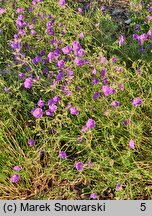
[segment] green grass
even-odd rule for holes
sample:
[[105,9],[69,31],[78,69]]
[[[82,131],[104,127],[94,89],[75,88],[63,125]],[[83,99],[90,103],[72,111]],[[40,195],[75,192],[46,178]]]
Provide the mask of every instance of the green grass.
[[[140,52],[138,42],[132,40],[133,29],[137,23],[136,17],[131,25],[123,45],[119,47],[118,42],[120,34],[117,30],[117,26],[108,15],[104,17],[100,10],[94,8],[82,15],[77,14],[77,4],[73,5],[71,1],[65,8],[57,5],[57,1],[46,0],[39,3],[40,9],[35,6],[33,11],[29,13],[24,12],[25,20],[31,24],[31,18],[36,17],[38,13],[51,14],[56,20],[53,28],[55,32],[54,36],[47,35],[46,24],[50,20],[46,16],[42,21],[39,17],[34,24],[34,28],[37,33],[36,36],[31,36],[27,27],[26,35],[22,35],[20,40],[22,44],[28,42],[33,48],[22,47],[21,53],[26,52],[26,57],[22,58],[26,64],[26,68],[21,64],[15,65],[13,58],[13,51],[9,45],[17,31],[15,21],[18,15],[11,7],[9,2],[5,3],[6,13],[0,15],[0,28],[2,32],[0,36],[0,70],[9,69],[10,73],[0,76],[0,195],[1,199],[89,199],[91,193],[96,192],[99,199],[151,199],[152,189],[152,132],[151,128],[152,122],[151,118],[152,114],[151,104],[152,100],[151,89],[152,84],[151,67],[151,59],[152,55],[148,40],[144,42],[148,49],[144,54]],[[47,54],[56,48],[50,42],[53,36],[58,42],[62,38],[62,44],[58,47],[62,48],[67,45],[71,45],[74,40],[79,41],[86,53],[84,59],[88,59],[91,63],[78,68],[73,62],[74,56],[70,54],[71,60],[67,61],[64,68],[71,67],[74,73],[74,79],[65,78],[55,87],[51,85],[52,78],[45,77],[41,71],[46,67],[51,71],[58,72],[55,62],[43,64],[32,64],[31,59],[38,55],[41,49]],[[44,114],[42,118],[35,119],[31,113],[32,109],[36,107],[37,100],[42,99],[45,103],[44,110],[48,109],[47,101],[57,95],[61,98],[57,111],[50,118]],[[99,72],[106,67],[107,70],[106,76],[110,86],[116,89],[116,93],[105,97],[101,91],[102,79]],[[23,88],[24,79],[20,79],[18,74],[24,71],[26,79],[32,71],[35,76],[39,76],[41,80],[33,82],[32,88],[28,90]],[[95,119],[96,127],[84,133],[80,130],[89,119]],[[71,115],[69,110],[65,108],[68,102],[81,112],[76,116]],[[63,93],[62,88],[66,81],[70,81],[68,87],[72,94],[68,97]],[[132,100],[136,97],[141,97],[143,101],[142,105],[136,107],[132,105]],[[14,173],[19,173],[21,180],[16,183],[11,183],[10,178]],[[17,3],[16,8],[23,7],[26,11],[31,3],[22,1]],[[85,163],[83,171],[77,171],[74,164],[78,161]],[[60,159],[58,155],[59,151],[66,151],[67,159]],[[108,60],[107,65],[101,65],[100,56],[105,56]],[[100,80],[96,86],[92,84],[92,79],[95,75]],[[132,138],[135,143],[135,149],[130,149],[128,143]],[[95,91],[100,91],[100,97],[96,100],[92,99]],[[121,106],[112,108],[111,104],[115,100],[119,101]],[[35,144],[32,148],[28,144],[29,137],[35,140]],[[17,172],[12,169],[19,164],[23,169]],[[123,126],[123,121],[128,119],[132,122],[127,126]],[[141,15],[141,21],[149,14],[145,11]],[[120,83],[124,83],[124,92],[119,89]],[[115,72],[116,67],[122,68],[124,72]],[[112,56],[117,56],[117,63],[111,60]],[[90,74],[94,67],[97,71],[96,75]],[[115,189],[117,183],[121,187],[117,193]],[[79,38],[80,32],[84,33],[84,39]],[[86,161],[91,161],[92,166],[87,166]],[[27,67],[31,67],[31,71],[25,71]],[[148,20],[148,28],[151,29],[151,24]],[[145,33],[146,29],[142,29],[140,34]],[[8,92],[3,91],[5,87],[9,88]],[[67,57],[62,53],[60,59]],[[44,151],[44,155],[40,156],[40,151]],[[137,74],[139,68],[142,74]],[[79,85],[81,90],[76,90]],[[52,134],[52,128],[56,132]],[[62,31],[66,32],[62,36]]]

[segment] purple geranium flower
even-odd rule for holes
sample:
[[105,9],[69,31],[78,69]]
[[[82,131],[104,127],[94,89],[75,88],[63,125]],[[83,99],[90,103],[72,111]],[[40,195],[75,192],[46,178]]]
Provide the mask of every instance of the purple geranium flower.
[[40,99],[37,103],[37,104],[39,107],[43,107],[44,105],[44,101]]
[[97,194],[95,193],[91,193],[90,196],[91,199],[96,199],[97,198]]
[[66,3],[65,0],[59,0],[58,4],[61,6],[65,6]]
[[20,176],[17,174],[16,174],[12,175],[13,176],[9,179],[14,183],[15,183],[19,181],[20,180]]
[[65,159],[67,156],[65,152],[64,151],[60,151],[59,153],[59,157],[63,159]]
[[82,14],[83,11],[82,8],[78,8],[78,13],[81,14]]
[[53,104],[50,106],[49,105],[49,109],[51,113],[52,113],[56,112],[57,108],[57,106]]
[[133,40],[139,39],[137,38],[139,37],[138,34],[133,34],[133,37],[132,35]]
[[106,77],[104,77],[102,81],[102,82],[104,85],[108,85],[109,83],[108,78]]
[[112,58],[112,62],[116,62],[117,60],[117,59],[114,55]]
[[74,52],[75,51],[79,51],[81,48],[81,44],[80,46],[79,42],[75,41],[72,42]]
[[28,143],[30,146],[34,146],[35,142],[33,139],[28,139]]
[[24,87],[28,89],[30,89],[32,86],[33,82],[32,78],[28,77],[30,78],[26,78],[24,82]]
[[84,38],[84,35],[82,31],[79,35],[79,36],[81,39]]
[[35,108],[32,112],[32,113],[35,118],[39,118],[43,116],[43,110],[40,108]]
[[124,37],[121,35],[120,34],[119,41],[119,45],[122,45],[124,42]]
[[105,65],[108,63],[108,59],[107,61],[106,57],[101,57],[100,60],[101,63]]
[[49,109],[45,111],[46,115],[48,116],[52,116],[53,114]]
[[138,38],[138,44],[141,45],[142,45],[145,40],[147,39],[148,35],[144,33],[145,34],[140,34],[142,35],[138,36],[137,40]]
[[62,52],[65,54],[70,54],[72,50],[70,46],[65,46],[67,47],[62,48]]
[[115,100],[111,103],[112,107],[115,107],[120,106],[120,103],[116,100]]
[[129,142],[129,146],[132,150],[133,149],[135,148],[135,144],[133,140],[131,139]]
[[74,61],[74,64],[77,66],[81,66],[85,63],[84,62],[81,58],[77,57],[76,57]]
[[13,170],[18,171],[19,171],[23,168],[20,166],[14,166]]
[[23,73],[19,73],[19,78],[22,79],[24,78],[25,74]]
[[79,110],[76,109],[76,107],[71,107],[70,109],[70,113],[73,115],[78,115],[79,114]]
[[97,77],[93,77],[92,80],[92,84],[98,84],[99,83],[99,79]]
[[138,106],[142,104],[142,98],[138,97],[136,98],[134,98],[132,102],[132,103],[134,106]]
[[2,14],[6,12],[6,9],[4,8],[0,8],[0,14]]
[[59,60],[59,62],[58,60],[56,64],[58,68],[60,68],[64,67],[64,60]]
[[94,101],[95,100],[99,97],[100,97],[100,93],[99,92],[95,92],[93,96]]
[[75,168],[79,171],[83,170],[84,165],[83,164],[82,162],[78,162],[75,164]]
[[114,92],[116,91],[109,86],[107,85],[104,86],[101,87],[101,88],[104,95],[104,96],[108,96],[108,95],[116,93]]
[[64,72],[60,71],[62,72],[58,72],[60,73],[56,76],[56,80],[58,81],[61,81],[62,80],[64,76]]
[[75,51],[75,55],[81,57],[83,57],[85,55],[85,51],[83,49],[79,49],[81,50]]
[[120,84],[119,85],[119,89],[122,91],[124,91],[124,84],[122,83]]
[[117,183],[115,188],[116,192],[120,190],[120,184]]
[[131,123],[131,120],[127,119],[123,121],[123,125],[127,126],[128,125]]
[[105,76],[107,69],[105,68],[100,71],[100,76],[103,77]]
[[83,125],[81,131],[85,133],[86,131],[87,133],[88,129],[86,125],[84,127]]
[[89,119],[86,124],[87,128],[90,129],[94,128],[96,125],[95,121],[93,119]]

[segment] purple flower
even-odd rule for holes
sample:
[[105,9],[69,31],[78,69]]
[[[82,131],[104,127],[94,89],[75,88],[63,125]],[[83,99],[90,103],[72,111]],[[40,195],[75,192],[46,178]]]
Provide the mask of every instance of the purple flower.
[[118,59],[114,56],[113,58],[112,56],[112,62],[116,62],[117,60]]
[[55,96],[54,98],[53,96],[53,100],[54,104],[55,104],[59,103],[60,99],[60,97],[59,96]]
[[106,8],[107,7],[103,6],[101,7],[101,11],[104,11]]
[[86,125],[84,127],[83,125],[81,131],[85,133],[86,131],[87,133],[88,129]]
[[9,88],[5,87],[4,90],[6,92],[10,91],[9,90]]
[[51,51],[48,55],[49,62],[51,62],[54,58],[54,53],[52,52]]
[[59,157],[63,159],[67,158],[67,156],[65,152],[64,151],[60,151],[59,153]]
[[45,51],[43,50],[42,49],[39,53],[41,54],[39,55],[43,55],[41,56],[45,55]]
[[81,14],[82,14],[83,11],[82,8],[78,8],[78,13]]
[[76,57],[74,61],[74,64],[77,66],[81,66],[85,63],[84,62],[81,58]]
[[43,68],[43,71],[42,69],[43,74],[47,74],[48,72],[48,68]]
[[83,49],[79,49],[81,50],[75,51],[75,55],[81,57],[83,57],[85,55],[85,51]]
[[36,31],[32,29],[30,32],[31,35],[35,35],[36,33]]
[[81,48],[81,44],[80,46],[79,42],[75,41],[72,42],[74,52],[75,51],[79,51]]
[[24,82],[24,87],[28,89],[30,89],[32,86],[33,82],[32,78],[26,78]]
[[120,184],[116,184],[116,187],[115,188],[116,192],[120,190]]
[[14,166],[13,170],[18,171],[19,171],[23,168],[20,166]]
[[20,180],[20,176],[17,174],[16,174],[12,175],[13,176],[9,179],[14,183],[15,183],[19,181]]
[[56,96],[50,100],[48,100],[48,106],[52,106],[51,105],[59,103],[60,99],[60,97],[58,96]]
[[6,12],[6,9],[2,8],[0,8],[0,14],[2,14]]
[[124,42],[124,37],[121,35],[120,34],[119,41],[119,45],[122,45]]
[[65,54],[70,54],[72,50],[70,46],[65,46],[67,47],[62,48],[62,52]]
[[143,43],[147,38],[148,37],[147,34],[143,33],[145,34],[143,34],[139,36],[138,37],[138,44],[140,45],[144,44]]
[[49,109],[45,111],[46,115],[48,116],[52,116],[53,114]]
[[19,73],[19,78],[22,79],[24,78],[25,74],[23,73]]
[[83,169],[84,166],[82,162],[76,162],[75,167],[78,171],[84,170]]
[[119,89],[122,91],[124,91],[124,84],[122,83],[120,84],[119,85]]
[[60,68],[64,67],[64,60],[59,60],[59,62],[58,60],[56,64],[58,68]]
[[147,18],[150,22],[152,20],[152,16],[147,16]]
[[96,125],[95,121],[93,119],[89,119],[86,124],[87,128],[90,129],[94,128]]
[[44,101],[40,99],[37,103],[37,104],[39,107],[43,107],[44,105]]
[[50,106],[49,105],[49,109],[51,113],[52,113],[56,112],[57,108],[57,106],[53,104]]
[[152,35],[152,30],[149,30],[147,33],[147,34],[150,38]]
[[[61,50],[57,49],[53,51],[54,57],[57,58],[60,56],[60,51]],[[62,59],[61,61],[63,61]]]
[[134,98],[132,102],[132,103],[134,106],[138,106],[142,104],[142,98],[136,97],[138,98]]
[[41,61],[41,57],[40,56],[36,56],[35,59],[36,63],[40,62]]
[[99,97],[100,97],[100,93],[99,92],[95,92],[93,96],[94,101],[95,100]]
[[137,38],[139,37],[138,34],[133,34],[133,37],[132,35],[133,40],[139,39]]
[[98,78],[97,77],[93,77],[92,80],[92,84],[98,84],[99,82]]
[[127,119],[123,121],[123,125],[127,126],[128,125],[132,122],[128,119]]
[[28,139],[28,143],[30,146],[34,146],[35,142],[33,139]]
[[66,3],[65,0],[59,0],[58,4],[61,6],[65,6]]
[[79,35],[79,36],[81,39],[84,38],[84,35],[82,31]]
[[18,13],[22,13],[24,9],[22,8],[17,8],[16,12]]
[[97,70],[96,72],[96,68],[93,68],[91,75],[92,74],[96,74]]
[[137,24],[135,28],[135,32],[138,32],[140,29],[140,24]]
[[39,118],[43,116],[43,110],[40,108],[35,108],[32,112],[32,113],[35,118]]
[[111,103],[112,107],[115,107],[120,106],[120,103],[116,100]]
[[105,65],[108,63],[108,59],[107,61],[106,57],[101,57],[100,60],[101,63]]
[[116,91],[109,86],[107,85],[104,86],[101,87],[101,88],[104,95],[104,96],[108,96],[108,95],[116,93],[114,92]]
[[103,84],[105,85],[109,84],[108,79],[107,77],[104,77],[102,81]]
[[79,110],[76,109],[76,107],[71,107],[70,109],[70,113],[73,115],[78,115],[79,114]]
[[97,199],[97,194],[95,193],[91,193],[90,195],[90,199]]
[[105,76],[107,69],[105,68],[100,71],[100,76],[103,77]]
[[64,72],[61,71],[56,77],[57,82],[58,81],[61,81],[64,77]]
[[129,146],[131,149],[135,149],[135,144],[133,140],[131,139],[129,142]]

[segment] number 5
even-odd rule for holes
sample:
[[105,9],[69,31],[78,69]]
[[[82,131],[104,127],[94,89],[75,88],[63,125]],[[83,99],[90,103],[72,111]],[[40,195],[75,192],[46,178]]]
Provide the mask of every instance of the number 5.
[[146,203],[141,203],[140,211],[141,209],[141,211],[145,211],[146,209]]

